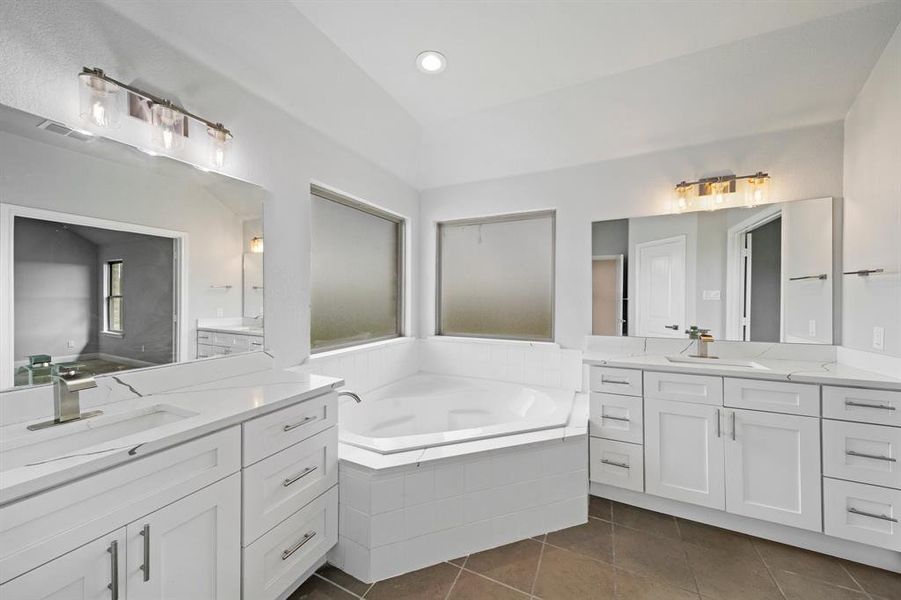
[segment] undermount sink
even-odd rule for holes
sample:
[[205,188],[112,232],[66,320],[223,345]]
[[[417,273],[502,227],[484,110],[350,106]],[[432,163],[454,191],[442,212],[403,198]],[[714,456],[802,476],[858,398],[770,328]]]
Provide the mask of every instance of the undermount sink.
[[738,359],[727,359],[712,357],[705,358],[701,357],[691,356],[674,355],[665,357],[670,363],[687,363],[696,364],[713,367],[722,366],[739,367],[755,369],[768,370],[767,368],[760,364],[750,360]]
[[[0,442],[0,471],[6,471],[28,465],[73,455],[91,447],[182,420],[199,414],[167,405],[156,405],[147,408],[116,414],[104,415],[58,425],[38,431],[28,431],[11,439]],[[116,444],[108,444],[106,449],[114,449]],[[102,452],[105,448],[97,448],[96,452]]]

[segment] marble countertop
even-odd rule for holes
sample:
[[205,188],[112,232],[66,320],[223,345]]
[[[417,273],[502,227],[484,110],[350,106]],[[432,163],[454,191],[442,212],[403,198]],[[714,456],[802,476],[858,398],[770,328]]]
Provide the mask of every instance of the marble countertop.
[[[754,368],[717,364],[714,358],[709,364],[683,363],[670,362],[664,354],[638,352],[627,354],[598,350],[586,350],[583,354],[583,364],[689,374],[709,375],[818,384],[876,388],[890,390],[901,390],[901,379],[852,367],[833,361],[797,360],[750,355],[744,358],[765,368]],[[681,354],[673,351],[670,355]]]
[[[99,407],[104,411],[103,418],[160,406],[172,412],[191,415],[173,422],[88,447],[56,457],[0,472],[0,506],[73,480],[147,455],[231,426],[313,397],[343,385],[342,379],[311,374],[308,367],[299,366],[284,370],[265,370],[163,392],[141,395],[139,390],[134,390],[134,399],[121,400]],[[0,428],[0,470],[2,466],[4,449],[12,450],[24,442],[58,436],[60,431],[56,426],[35,432],[26,430],[27,423],[17,423]],[[91,424],[90,419],[80,423]]]

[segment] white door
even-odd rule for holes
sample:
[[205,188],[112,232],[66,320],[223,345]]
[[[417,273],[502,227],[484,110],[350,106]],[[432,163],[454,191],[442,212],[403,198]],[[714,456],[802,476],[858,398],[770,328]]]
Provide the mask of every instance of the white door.
[[647,493],[695,504],[721,509],[725,508],[723,443],[721,418],[722,408],[715,406],[645,398],[645,476]]
[[636,316],[638,336],[669,337],[683,337],[686,324],[686,236],[675,237],[636,244]]
[[129,600],[217,600],[238,599],[240,595],[240,525],[241,521],[240,486],[240,473],[227,478],[132,523],[127,526],[128,564],[127,596]]
[[14,600],[116,600],[125,598],[125,545],[126,529],[122,528],[74,550],[0,586],[0,598]]
[[816,531],[821,531],[821,488],[820,429],[819,418],[744,410],[729,410],[726,415],[725,457],[726,475],[726,510],[731,513]]

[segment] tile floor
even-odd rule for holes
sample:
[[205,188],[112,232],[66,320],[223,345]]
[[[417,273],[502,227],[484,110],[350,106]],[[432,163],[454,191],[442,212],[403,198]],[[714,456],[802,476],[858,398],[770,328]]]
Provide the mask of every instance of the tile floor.
[[594,497],[590,498],[589,523],[489,550],[372,584],[363,583],[327,564],[288,600],[480,600],[572,600],[593,599],[660,600],[901,600],[901,575]]

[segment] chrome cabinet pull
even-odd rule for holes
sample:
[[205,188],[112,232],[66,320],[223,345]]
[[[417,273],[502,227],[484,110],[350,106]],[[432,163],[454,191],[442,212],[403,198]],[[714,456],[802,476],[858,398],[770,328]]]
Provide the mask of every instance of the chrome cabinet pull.
[[721,432],[720,413],[720,409],[716,407],[715,411],[716,415],[716,432],[717,438],[721,438]]
[[302,536],[304,537],[293,546],[283,551],[281,556],[282,560],[286,560],[316,535],[316,531],[311,531]]
[[731,414],[732,436],[732,440],[735,441],[736,439],[736,415],[735,411],[732,411]]
[[305,468],[302,472],[301,472],[291,477],[287,478],[283,481],[283,486],[287,487],[311,473],[318,468],[315,466]]
[[119,600],[118,562],[118,541],[112,540],[107,551],[110,555],[111,571],[111,582],[107,585],[111,593],[111,600]]
[[629,418],[622,417],[618,417],[606,415],[601,415],[602,420],[607,419],[616,421],[627,422],[625,423],[631,422]]
[[620,380],[614,379],[607,379],[602,374],[601,379],[601,383],[604,384],[626,385],[630,385],[629,381]]
[[614,461],[612,461],[605,459],[601,459],[600,461],[601,463],[622,468],[629,469],[631,467],[627,464]]
[[852,456],[865,458],[884,461],[889,462],[897,462],[897,459],[892,457],[882,455],[878,455],[863,453],[851,450],[846,451],[846,456]]
[[150,580],[150,525],[145,523],[139,535],[143,536],[143,549],[144,561],[140,568],[143,573],[143,581],[146,582]]
[[285,425],[283,427],[283,431],[287,432],[302,426],[303,425],[317,419],[317,416],[307,416],[297,423]]
[[876,404],[857,402],[849,400],[845,400],[845,405],[851,407],[857,407],[878,409],[894,411],[896,408],[895,406]]
[[871,513],[863,511],[861,511],[852,507],[847,509],[847,512],[876,519],[897,523],[900,521],[898,519],[882,514]]

